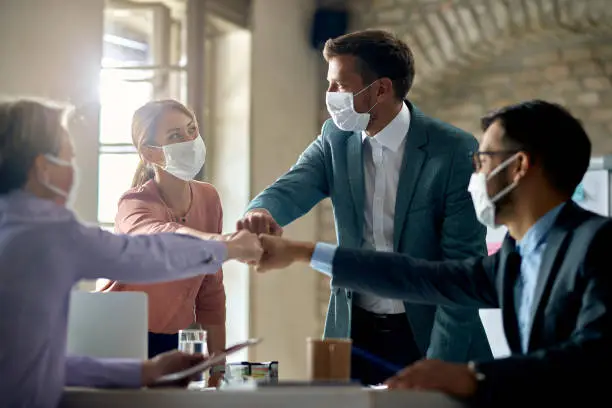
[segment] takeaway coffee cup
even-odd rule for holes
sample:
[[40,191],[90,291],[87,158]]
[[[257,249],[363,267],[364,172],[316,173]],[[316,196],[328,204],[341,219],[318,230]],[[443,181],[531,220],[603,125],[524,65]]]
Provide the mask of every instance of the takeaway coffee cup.
[[350,381],[351,359],[352,339],[329,339],[307,338],[307,358],[308,380],[313,381]]

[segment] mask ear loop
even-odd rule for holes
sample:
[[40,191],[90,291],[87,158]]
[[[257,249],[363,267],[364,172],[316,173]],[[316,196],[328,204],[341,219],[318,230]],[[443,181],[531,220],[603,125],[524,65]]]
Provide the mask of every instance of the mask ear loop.
[[[498,174],[509,166],[518,156],[520,152],[518,152],[506,160],[491,172],[487,178],[487,181]],[[514,181],[499,192],[493,197],[492,197],[490,202],[495,203],[501,198],[511,191],[518,185],[518,181]]]
[[354,94],[353,93],[353,97],[358,95],[365,91],[365,90],[369,88],[377,81],[379,80],[377,79],[375,80],[361,90]]
[[[48,173],[44,171],[41,182],[43,186],[44,186],[52,192],[64,198],[68,198],[69,193],[55,186],[50,182]],[[45,154],[44,156],[46,160],[58,166],[65,167],[73,167],[73,163],[64,160],[49,154]]]
[[498,174],[505,169],[517,158],[520,153],[519,151],[512,156],[503,162],[492,171],[491,172],[487,177],[487,181]]
[[[372,82],[366,87],[357,93],[358,94],[363,92],[367,89],[371,87],[374,83],[378,81],[378,79],[377,79]],[[377,100],[374,105],[366,112],[368,114],[377,106],[379,102]],[[371,118],[370,119],[371,121]]]
[[[357,113],[354,106],[354,98],[372,86],[378,79],[372,82],[361,90],[356,93],[352,95],[351,102],[351,107],[353,112]],[[370,114],[371,111],[378,105],[378,101],[366,112],[362,114]],[[348,119],[344,122],[342,122],[342,125],[344,125]],[[354,120],[357,121],[357,119]]]
[[518,181],[515,181],[499,192],[493,197],[492,197],[490,202],[495,203],[501,198],[511,191],[512,190],[518,185]]
[[[166,166],[166,159],[165,154],[163,151],[163,146],[157,146],[148,144],[144,145],[147,147],[156,149],[161,150],[164,155],[164,166],[159,166],[161,168],[165,170]],[[144,160],[144,159],[141,153],[139,151],[140,160],[144,163],[147,168],[151,168],[154,166],[158,166],[155,162],[152,164]]]

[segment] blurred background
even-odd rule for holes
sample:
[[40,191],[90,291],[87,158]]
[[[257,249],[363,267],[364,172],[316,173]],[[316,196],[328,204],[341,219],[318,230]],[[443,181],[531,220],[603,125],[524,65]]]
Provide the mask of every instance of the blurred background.
[[[539,98],[562,103],[584,121],[594,144],[594,156],[612,153],[612,8],[609,0],[163,0],[155,1],[93,0],[0,0],[0,95],[42,96],[69,102],[77,106],[78,120],[72,125],[81,173],[76,210],[81,220],[112,229],[118,197],[129,188],[138,157],[131,143],[130,124],[133,111],[149,99],[174,98],[186,103],[196,112],[209,151],[202,178],[215,184],[223,200],[225,231],[231,232],[250,199],[289,168],[305,147],[314,139],[327,115],[324,104],[326,65],[320,53],[321,41],[348,31],[366,28],[384,28],[401,36],[414,50],[417,73],[414,88],[407,96],[426,113],[478,134],[478,117],[492,108],[526,99]],[[305,337],[321,335],[329,294],[329,281],[304,266],[260,276],[250,275],[243,264],[227,264],[225,278],[228,300],[228,344],[253,336],[265,337],[265,342],[240,358],[256,361],[279,360],[282,378],[301,379],[305,372]],[[285,229],[288,236],[300,239],[336,242],[331,204],[323,202],[307,216]],[[90,291],[96,283],[84,281],[79,288]]]

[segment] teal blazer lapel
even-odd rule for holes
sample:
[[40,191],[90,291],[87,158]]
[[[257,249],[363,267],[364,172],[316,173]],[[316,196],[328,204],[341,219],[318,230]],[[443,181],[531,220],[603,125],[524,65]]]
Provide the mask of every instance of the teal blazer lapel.
[[428,143],[428,137],[424,122],[424,114],[408,102],[406,102],[411,112],[411,117],[409,130],[407,134],[403,159],[398,185],[394,219],[394,248],[397,252],[399,248],[400,239],[403,234],[407,213],[413,198],[423,166],[427,158],[427,154],[423,147]]
[[353,205],[355,212],[355,224],[356,228],[355,232],[360,238],[363,234],[364,211],[365,189],[362,138],[360,132],[354,132],[349,138],[347,142],[347,173],[352,197]]

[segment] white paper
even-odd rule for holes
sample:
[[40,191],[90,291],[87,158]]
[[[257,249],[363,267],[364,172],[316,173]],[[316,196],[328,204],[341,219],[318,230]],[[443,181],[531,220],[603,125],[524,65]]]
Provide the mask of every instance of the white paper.
[[506,357],[511,354],[505,335],[503,327],[503,323],[501,309],[480,309],[479,312],[485,331],[488,340],[492,351],[493,357],[496,359]]
[[501,243],[505,237],[507,233],[507,229],[505,226],[501,226],[496,228],[491,228],[487,227],[486,242],[489,243]]

